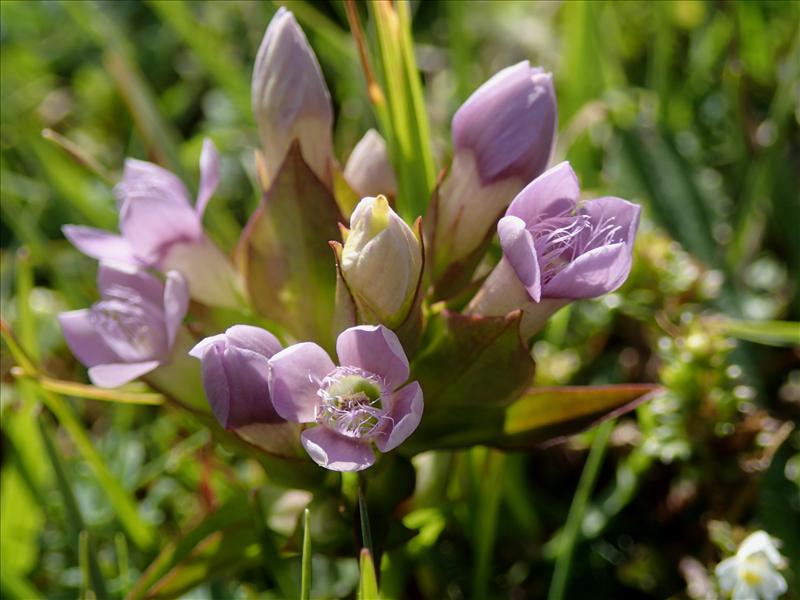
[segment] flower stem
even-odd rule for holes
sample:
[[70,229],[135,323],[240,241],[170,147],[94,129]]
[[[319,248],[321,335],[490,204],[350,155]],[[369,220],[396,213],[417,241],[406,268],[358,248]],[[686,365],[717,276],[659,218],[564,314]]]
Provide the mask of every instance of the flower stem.
[[358,477],[358,499],[360,522],[361,528],[362,546],[368,550],[373,557],[375,556],[370,527],[365,493],[366,491],[366,480],[363,474],[359,472]]

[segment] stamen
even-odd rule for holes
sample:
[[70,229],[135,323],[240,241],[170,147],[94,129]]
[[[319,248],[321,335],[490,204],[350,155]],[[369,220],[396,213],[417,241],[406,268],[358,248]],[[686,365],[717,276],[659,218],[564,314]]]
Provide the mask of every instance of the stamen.
[[345,436],[368,440],[374,437],[387,424],[393,420],[387,414],[387,408],[384,401],[386,397],[386,385],[382,378],[376,375],[354,367],[338,367],[321,381],[317,392],[320,402],[315,409],[315,418],[318,423],[325,425]]
[[572,261],[589,250],[611,244],[617,240],[621,227],[614,224],[614,217],[603,218],[597,223],[593,223],[590,216],[571,209],[543,219],[533,225],[530,230],[534,238],[534,245],[537,253],[540,270],[541,284],[546,285]]
[[113,286],[105,290],[103,299],[92,306],[89,314],[92,322],[103,334],[105,341],[123,358],[139,359],[149,357],[154,353],[155,346],[154,331],[148,320],[143,298],[134,290],[120,286]]

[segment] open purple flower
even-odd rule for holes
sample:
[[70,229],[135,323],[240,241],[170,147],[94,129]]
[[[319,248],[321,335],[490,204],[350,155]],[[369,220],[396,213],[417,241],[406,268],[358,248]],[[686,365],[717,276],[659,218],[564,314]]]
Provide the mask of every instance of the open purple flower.
[[160,268],[172,245],[179,242],[199,241],[203,237],[202,216],[217,186],[219,178],[218,154],[212,141],[205,139],[200,160],[201,175],[200,188],[196,204],[192,206],[188,191],[184,185],[174,174],[155,164],[135,159],[126,159],[123,177],[115,189],[120,216],[119,223],[121,236],[86,226],[64,225],[63,231],[68,240],[86,255],[102,260],[107,259]]
[[533,181],[514,199],[498,225],[498,233],[505,257],[532,299],[537,303],[543,298],[573,299],[595,297],[616,290],[626,279],[630,271],[633,245],[639,221],[640,207],[617,197],[606,197],[579,202],[579,181],[568,163],[564,162],[549,170]]
[[90,308],[60,313],[59,320],[67,343],[75,356],[87,367],[91,382],[100,387],[117,387],[151,371],[168,359],[176,334],[188,307],[188,290],[183,276],[177,271],[168,271],[165,283],[143,270],[134,266],[100,263],[97,280],[101,299]]
[[403,386],[409,375],[409,365],[404,351],[396,335],[383,325],[351,327],[340,334],[336,345],[340,366],[336,366],[324,350],[312,342],[299,343],[277,353],[270,360],[269,386],[273,404],[278,414],[288,421],[317,424],[303,431],[301,441],[311,458],[321,466],[335,471],[358,471],[371,466],[375,460],[373,444],[382,452],[389,452],[407,439],[419,424],[423,409],[422,389],[416,381]]
[[236,325],[227,329],[225,333],[205,338],[188,353],[202,361],[202,374],[205,391],[214,415],[223,427],[230,429],[241,427],[255,423],[276,423],[283,422],[274,409],[270,396],[268,381],[268,359],[281,350],[282,346],[274,335],[263,329],[247,325]]
[[619,198],[606,197],[580,202],[578,180],[568,163],[563,162],[544,173],[523,189],[512,202],[497,228],[504,256],[486,280],[467,308],[467,313],[488,316],[502,316],[518,309],[523,310],[520,328],[522,338],[526,340],[543,327],[549,316],[574,299],[596,297],[615,290],[624,283],[630,272],[633,246],[639,221],[640,207]]
[[200,159],[200,187],[197,200],[193,207],[187,188],[175,175],[163,168],[151,163],[127,158],[122,179],[115,189],[118,204],[120,235],[86,226],[66,225],[62,228],[65,237],[84,254],[97,259],[123,262],[157,269],[163,272],[172,269],[179,270],[185,277],[192,297],[206,304],[218,306],[237,307],[243,303],[238,276],[229,260],[204,233],[202,225],[203,214],[219,182],[219,157],[212,141],[205,139]]

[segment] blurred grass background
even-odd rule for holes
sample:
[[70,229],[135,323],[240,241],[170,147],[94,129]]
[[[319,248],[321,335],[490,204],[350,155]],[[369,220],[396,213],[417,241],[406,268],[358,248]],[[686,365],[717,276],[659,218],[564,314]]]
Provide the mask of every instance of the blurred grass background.
[[[459,104],[494,71],[525,58],[554,72],[560,113],[558,159],[569,158],[589,195],[613,194],[642,203],[646,212],[632,278],[620,292],[561,312],[534,347],[540,384],[662,381],[668,392],[607,433],[584,508],[571,516],[578,527],[561,533],[594,434],[527,456],[509,455],[498,499],[486,498],[479,475],[492,461],[480,452],[458,454],[449,483],[420,496],[404,523],[422,533],[389,556],[383,584],[398,597],[473,597],[473,585],[485,586],[489,597],[545,597],[556,561],[570,565],[567,597],[701,597],[711,567],[746,529],[758,525],[783,539],[795,576],[800,572],[800,439],[793,429],[800,414],[800,364],[779,321],[800,321],[800,10],[796,2],[684,2],[428,2],[411,4],[417,61],[422,73],[437,170],[447,164],[450,118]],[[0,121],[0,219],[3,315],[30,356],[54,377],[82,381],[85,373],[66,350],[54,316],[94,301],[94,263],[71,249],[59,231],[64,222],[116,228],[111,188],[126,155],[157,161],[194,186],[202,137],[212,136],[222,154],[222,183],[205,220],[208,233],[229,250],[258,200],[251,148],[258,142],[249,102],[250,65],[275,5],[269,2],[4,2],[0,3]],[[121,597],[129,593],[161,547],[219,505],[229,506],[250,489],[263,487],[271,535],[282,544],[290,507],[298,503],[248,461],[236,460],[180,414],[166,409],[88,401],[50,394],[11,375],[11,358],[2,350],[1,584],[3,597]],[[289,2],[319,58],[336,106],[336,144],[341,161],[367,128],[375,125],[342,2]],[[191,598],[254,597],[268,589],[278,598],[289,585],[263,545],[233,537],[189,565],[177,563],[152,595],[188,593]],[[317,556],[314,563],[314,596],[337,597],[351,594],[356,580],[355,562]],[[98,163],[93,172],[41,135],[46,128],[68,138]],[[484,583],[473,581],[473,546],[487,537],[481,528],[492,529]]]

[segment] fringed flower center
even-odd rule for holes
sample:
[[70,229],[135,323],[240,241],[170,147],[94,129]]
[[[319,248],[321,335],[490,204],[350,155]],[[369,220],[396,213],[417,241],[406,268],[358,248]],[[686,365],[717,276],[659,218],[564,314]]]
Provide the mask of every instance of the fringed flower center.
[[530,230],[533,236],[541,274],[541,285],[546,285],[562,270],[579,256],[592,249],[621,241],[618,235],[622,228],[614,223],[614,216],[602,218],[594,224],[588,214],[570,210],[542,219],[532,226]]
[[103,300],[96,303],[91,307],[90,316],[92,323],[102,332],[104,341],[123,359],[132,361],[154,358],[158,347],[159,333],[153,322],[142,296],[132,289],[120,286],[112,286],[105,291]]
[[355,367],[338,367],[319,382],[320,387],[317,393],[320,401],[316,408],[316,421],[347,437],[369,440],[375,437],[389,419],[385,400],[387,396],[385,383],[379,376]]

